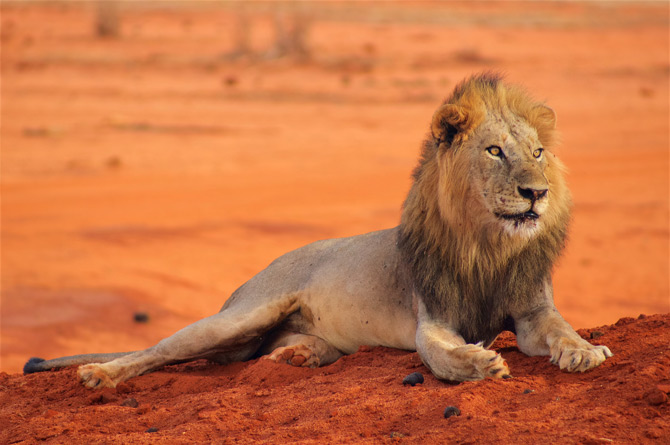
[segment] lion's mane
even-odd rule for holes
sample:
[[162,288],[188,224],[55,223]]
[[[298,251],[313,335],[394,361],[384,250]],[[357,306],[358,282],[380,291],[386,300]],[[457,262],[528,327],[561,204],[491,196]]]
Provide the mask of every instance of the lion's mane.
[[[549,117],[545,107],[530,98],[521,87],[506,85],[498,74],[486,73],[463,81],[443,104],[458,104],[468,112],[458,118],[462,124],[457,128],[444,124],[447,129],[444,141],[430,135],[423,145],[420,161],[413,174],[414,182],[404,204],[398,240],[398,244],[413,281],[414,288],[432,316],[448,321],[470,344],[482,341],[488,344],[504,329],[514,330],[509,318],[511,308],[524,308],[530,295],[537,295],[541,290],[564,246],[570,214],[571,198],[562,176],[563,166],[552,153],[546,172],[552,200],[540,233],[530,240],[517,239],[483,226],[479,221],[484,215],[474,213],[470,204],[472,190],[468,173],[471,168],[469,158],[462,148],[472,130],[482,122],[487,110],[509,111],[523,118],[535,129],[544,148],[550,149],[556,139],[553,111]],[[445,162],[440,164],[438,150],[450,150]]]

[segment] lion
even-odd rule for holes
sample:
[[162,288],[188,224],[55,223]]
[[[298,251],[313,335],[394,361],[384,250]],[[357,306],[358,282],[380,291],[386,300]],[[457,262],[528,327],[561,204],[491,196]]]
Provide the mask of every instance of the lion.
[[593,345],[580,337],[558,312],[553,301],[551,270],[564,247],[572,200],[563,176],[564,167],[553,151],[556,137],[554,110],[531,98],[521,87],[508,84],[496,73],[481,73],[462,81],[434,113],[403,209],[399,226],[354,237],[318,241],[281,256],[231,294],[219,313],[195,322],[144,351],[107,354],[87,354],[50,360],[30,359],[23,370],[28,373],[77,364],[79,380],[88,388],[114,387],[121,382],[166,365],[205,358],[223,364],[260,357],[294,366],[315,367],[327,365],[367,344],[416,351],[425,365],[440,380],[458,381],[511,377],[507,362],[489,346],[503,330],[514,331],[519,349],[529,356],[551,356],[551,362],[568,371],[586,371],[602,364],[613,353],[605,346]]

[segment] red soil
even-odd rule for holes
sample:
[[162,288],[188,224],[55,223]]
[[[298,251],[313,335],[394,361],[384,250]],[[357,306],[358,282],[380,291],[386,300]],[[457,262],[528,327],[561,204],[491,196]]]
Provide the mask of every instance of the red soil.
[[[433,380],[412,353],[384,350],[364,351],[317,371],[257,362],[220,367],[200,363],[172,367],[131,381],[116,391],[90,392],[77,386],[73,369],[27,377],[16,375],[27,358],[146,348],[187,324],[217,311],[233,290],[282,253],[317,239],[352,235],[395,225],[431,114],[460,78],[487,69],[501,70],[556,109],[563,138],[558,154],[567,166],[576,208],[568,247],[554,274],[556,306],[576,328],[612,324],[622,317],[670,312],[669,152],[670,147],[668,3],[662,3],[415,3],[369,3],[251,4],[247,9],[252,53],[233,60],[238,3],[121,3],[119,38],[98,38],[93,34],[93,3],[31,4],[1,2],[1,89],[2,292],[0,369],[2,374],[0,442],[51,440],[55,442],[240,440],[362,441],[447,439],[484,442],[498,438],[531,442],[547,438],[578,442],[654,440],[667,425],[666,385],[668,376],[668,316],[656,316],[600,330],[616,356],[594,371],[579,376],[562,373],[542,358],[524,358],[507,337],[499,342],[516,379],[451,385]],[[272,58],[273,22],[277,10],[284,19],[297,12],[309,18],[306,58]],[[404,389],[398,382],[416,368],[425,373],[426,384]],[[461,417],[442,419],[445,405],[458,405]],[[149,313],[149,323],[134,323],[137,310]],[[127,398],[136,398],[139,408],[120,407]]]
[[[119,385],[116,389],[89,391],[77,382],[75,368],[25,376],[0,373],[0,443],[49,441],[57,443],[160,443],[219,442],[384,443],[649,443],[666,441],[670,425],[670,349],[670,315],[656,315],[639,319],[625,318],[611,326],[579,331],[585,339],[595,332],[604,334],[591,342],[608,345],[615,355],[598,368],[580,375],[561,371],[544,357],[528,357],[518,351],[512,334],[504,335],[492,346],[504,355],[515,378],[451,384],[436,380],[421,363],[418,354],[383,348],[365,348],[326,367],[315,369],[296,368],[261,359],[223,367],[202,361],[162,369]],[[413,387],[402,385],[403,376],[416,371],[423,373],[426,382]],[[446,406],[456,406],[461,412],[459,417],[443,418]]]

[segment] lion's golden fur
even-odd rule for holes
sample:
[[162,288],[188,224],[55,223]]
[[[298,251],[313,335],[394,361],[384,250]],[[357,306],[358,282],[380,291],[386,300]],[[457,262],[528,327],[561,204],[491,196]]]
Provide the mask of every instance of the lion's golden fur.
[[[530,98],[520,87],[507,85],[497,75],[489,73],[473,77],[459,84],[443,105],[451,105],[434,118],[432,135],[424,142],[421,159],[414,173],[414,183],[404,204],[398,243],[414,276],[415,285],[430,312],[457,314],[460,319],[478,320],[480,324],[465,335],[467,341],[485,341],[493,339],[498,326],[509,314],[509,306],[547,278],[563,247],[567,229],[571,199],[563,178],[563,165],[550,151],[556,139],[555,118],[552,110]],[[471,134],[484,120],[485,114],[493,112],[505,116],[510,114],[522,118],[535,130],[547,153],[548,166],[545,172],[550,187],[551,205],[543,219],[542,230],[532,239],[506,236],[500,228],[486,222],[490,216],[474,197],[471,173],[473,167],[467,141]]]

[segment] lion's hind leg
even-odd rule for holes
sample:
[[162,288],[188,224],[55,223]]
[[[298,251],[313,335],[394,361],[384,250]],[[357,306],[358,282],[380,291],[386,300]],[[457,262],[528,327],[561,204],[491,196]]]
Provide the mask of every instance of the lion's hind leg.
[[228,307],[217,314],[198,321],[184,328],[150,348],[129,354],[106,363],[95,363],[81,366],[78,371],[78,375],[84,386],[91,388],[114,387],[121,382],[168,364],[180,363],[202,358],[219,358],[224,354],[242,350],[243,355],[251,355],[261,344],[260,338],[284,319],[299,308],[296,296],[288,296],[252,308],[241,305]]
[[309,367],[313,368],[326,365],[332,363],[342,356],[341,352],[319,337],[311,335],[287,332],[280,332],[263,348],[263,352],[268,354],[263,358],[280,363],[285,363],[300,367]]

